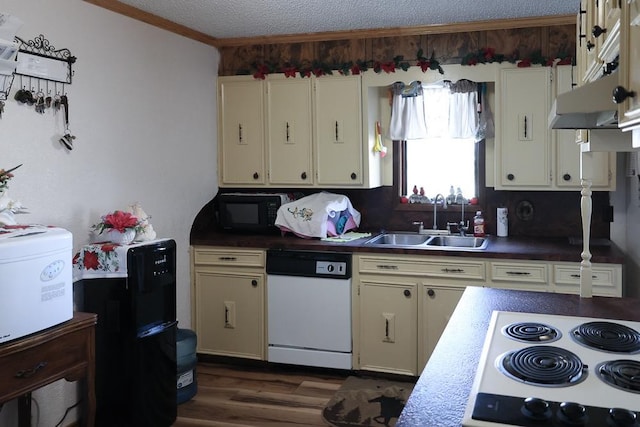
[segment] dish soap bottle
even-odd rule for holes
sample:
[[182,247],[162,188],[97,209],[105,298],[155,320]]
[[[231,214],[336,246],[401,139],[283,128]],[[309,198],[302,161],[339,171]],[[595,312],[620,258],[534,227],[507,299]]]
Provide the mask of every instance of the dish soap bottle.
[[473,219],[473,229],[474,237],[484,237],[485,235],[485,222],[481,211],[477,211],[476,214]]

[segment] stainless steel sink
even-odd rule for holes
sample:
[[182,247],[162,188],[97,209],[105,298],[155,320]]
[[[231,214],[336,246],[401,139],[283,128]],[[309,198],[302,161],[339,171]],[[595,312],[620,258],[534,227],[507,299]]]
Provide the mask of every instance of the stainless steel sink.
[[369,245],[401,246],[415,246],[424,244],[433,236],[405,233],[385,233],[371,239],[364,244]]
[[468,236],[440,235],[435,236],[412,233],[390,232],[381,234],[365,242],[365,245],[392,247],[409,247],[431,249],[473,250],[484,250],[487,246],[488,242],[487,238]]
[[425,244],[431,247],[459,249],[460,248],[481,250],[486,248],[488,242],[486,238],[470,236],[454,236],[451,235],[447,236],[434,236]]

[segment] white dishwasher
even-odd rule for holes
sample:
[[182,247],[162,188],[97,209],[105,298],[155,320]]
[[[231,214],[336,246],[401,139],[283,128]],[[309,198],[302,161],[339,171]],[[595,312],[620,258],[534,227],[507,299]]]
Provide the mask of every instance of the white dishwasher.
[[343,369],[352,369],[351,302],[351,254],[345,253],[280,250],[268,250],[267,261],[268,361],[277,363]]

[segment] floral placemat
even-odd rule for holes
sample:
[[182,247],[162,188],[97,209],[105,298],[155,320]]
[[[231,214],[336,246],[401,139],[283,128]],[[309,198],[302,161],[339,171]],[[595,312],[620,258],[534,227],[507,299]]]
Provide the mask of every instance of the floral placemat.
[[155,243],[166,239],[155,240],[135,243],[128,245],[121,245],[109,242],[97,242],[83,246],[73,257],[73,282],[83,279],[108,278],[118,278],[127,277],[127,253],[130,248]]

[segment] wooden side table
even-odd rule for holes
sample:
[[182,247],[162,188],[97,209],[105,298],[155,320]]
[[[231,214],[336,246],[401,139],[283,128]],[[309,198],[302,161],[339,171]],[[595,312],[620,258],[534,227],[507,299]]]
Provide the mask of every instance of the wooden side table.
[[75,312],[72,319],[61,324],[30,336],[0,345],[0,404],[18,397],[18,407],[19,427],[27,427],[31,425],[31,392],[46,385],[63,378],[69,381],[83,380],[83,395],[84,409],[82,417],[82,426],[94,427],[96,402],[95,393],[95,327],[98,315],[91,313]]

